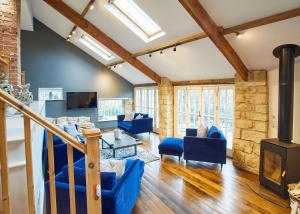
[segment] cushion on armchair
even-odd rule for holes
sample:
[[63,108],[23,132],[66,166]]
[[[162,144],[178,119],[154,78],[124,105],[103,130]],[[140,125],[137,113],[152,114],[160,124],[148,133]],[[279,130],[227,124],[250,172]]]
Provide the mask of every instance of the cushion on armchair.
[[[117,182],[116,172],[101,172],[101,188],[104,190],[111,190]],[[84,168],[75,167],[74,165],[74,179],[75,185],[86,186],[86,173]],[[68,183],[69,183],[69,176],[68,172],[69,168],[67,164],[66,166],[63,167],[63,182]]]
[[213,126],[209,129],[207,136],[207,137],[212,138],[220,138],[221,136],[221,134],[217,127]]

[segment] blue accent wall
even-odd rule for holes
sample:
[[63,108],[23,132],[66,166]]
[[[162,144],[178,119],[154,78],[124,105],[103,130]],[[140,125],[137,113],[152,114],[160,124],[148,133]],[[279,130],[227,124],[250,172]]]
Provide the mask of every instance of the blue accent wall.
[[[71,43],[68,42],[60,36],[35,19],[34,22],[34,31],[21,31],[21,69],[26,71],[26,82],[30,82],[35,101],[38,99],[38,88],[56,87],[63,88],[64,92],[64,99],[66,99],[66,92],[98,92],[98,98],[133,98],[133,85],[122,77],[115,73]],[[66,110],[66,100],[61,101],[46,101],[46,117],[74,116],[90,116],[92,121],[101,129],[116,127],[116,121],[110,122],[98,122],[97,115],[97,109],[88,109]]]

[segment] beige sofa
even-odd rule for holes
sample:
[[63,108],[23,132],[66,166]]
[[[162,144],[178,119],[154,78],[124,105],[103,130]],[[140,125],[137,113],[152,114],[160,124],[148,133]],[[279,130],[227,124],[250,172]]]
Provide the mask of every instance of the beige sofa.
[[90,117],[86,117],[82,116],[80,117],[66,117],[50,118],[46,118],[50,121],[56,125],[62,127],[65,125],[72,124],[76,124],[78,127],[78,131],[80,131],[80,132],[84,129],[88,129],[95,128],[95,124],[91,122]]

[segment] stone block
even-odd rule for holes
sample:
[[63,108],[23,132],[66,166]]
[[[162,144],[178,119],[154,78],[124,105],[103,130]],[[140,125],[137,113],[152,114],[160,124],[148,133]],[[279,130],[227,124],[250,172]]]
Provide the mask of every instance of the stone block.
[[254,125],[253,130],[254,130],[262,132],[266,132],[267,134],[268,130],[268,122],[258,121],[254,121]]
[[250,120],[245,120],[239,119],[235,121],[235,126],[238,128],[249,128],[253,127],[253,122]]
[[241,139],[255,142],[256,143],[260,143],[261,140],[267,138],[267,134],[266,133],[250,130],[242,130],[241,133]]
[[246,102],[246,96],[243,94],[237,94],[235,97],[235,102],[238,103]]
[[248,165],[246,166],[254,169],[258,169],[259,167],[259,156],[255,154],[249,154],[245,156],[245,164]]
[[268,120],[269,119],[267,114],[252,112],[245,112],[246,116],[247,119],[249,120],[262,121],[267,122]]
[[262,113],[266,113],[264,114],[268,113],[268,105],[255,105],[255,112]]
[[239,139],[241,138],[241,129],[240,128],[236,128],[235,126],[234,137],[234,138]]

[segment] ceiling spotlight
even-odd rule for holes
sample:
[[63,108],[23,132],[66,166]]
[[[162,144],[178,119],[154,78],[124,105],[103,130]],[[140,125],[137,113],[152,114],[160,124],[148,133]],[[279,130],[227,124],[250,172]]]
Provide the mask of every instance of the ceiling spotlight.
[[116,68],[116,65],[114,65],[114,68]]
[[119,68],[123,67],[123,64],[119,64],[118,66]]
[[238,32],[237,31],[236,36],[239,40],[242,36],[242,34]]
[[173,48],[174,53],[177,49],[175,48],[177,48],[176,44]]
[[70,42],[70,38],[69,37],[65,40],[68,42]]
[[94,5],[92,4],[89,9],[92,10],[94,9]]
[[152,57],[152,53],[150,53],[149,55],[150,59]]
[[73,36],[75,34],[75,30],[73,30],[72,33]]
[[163,54],[163,49],[161,49],[160,52],[160,54]]
[[70,33],[68,36],[69,40],[72,36]]

